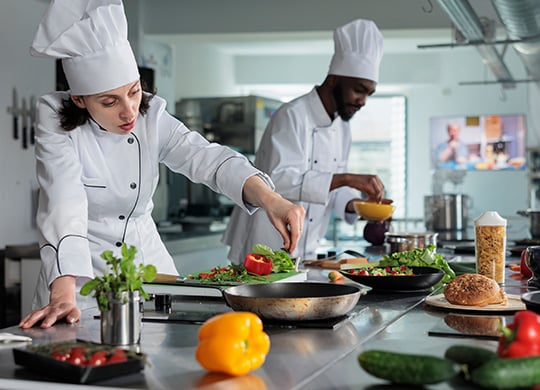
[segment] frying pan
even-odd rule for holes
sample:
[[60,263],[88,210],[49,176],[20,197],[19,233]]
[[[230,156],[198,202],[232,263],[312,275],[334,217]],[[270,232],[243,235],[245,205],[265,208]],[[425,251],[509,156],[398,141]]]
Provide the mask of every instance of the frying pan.
[[227,304],[235,311],[247,311],[255,313],[263,319],[293,321],[316,320],[328,319],[345,315],[355,307],[359,299],[365,292],[362,288],[351,285],[316,282],[286,282],[282,283],[248,284],[226,288],[221,291]]
[[185,282],[180,283],[168,279],[163,281],[160,277],[156,282],[168,284],[219,289],[227,305],[235,311],[247,311],[252,312],[267,320],[296,321],[328,319],[345,315],[355,307],[361,295],[365,294],[367,290],[355,285],[345,284],[337,284],[325,282],[285,282],[246,284],[239,284],[232,286],[221,286],[216,284]]

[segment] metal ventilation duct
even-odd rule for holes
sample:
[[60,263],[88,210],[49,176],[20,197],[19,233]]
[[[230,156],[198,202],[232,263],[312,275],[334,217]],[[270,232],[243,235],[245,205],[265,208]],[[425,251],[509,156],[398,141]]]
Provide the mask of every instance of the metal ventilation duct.
[[[478,43],[485,42],[482,23],[467,0],[438,0],[441,7],[448,15],[455,26],[469,43]],[[502,83],[504,88],[514,88],[515,84],[512,76],[501,56],[493,45],[475,45],[484,62],[495,76],[498,81]],[[514,0],[508,0],[510,3]]]
[[540,80],[540,1],[536,0],[492,0],[492,4],[505,28],[510,39],[523,40],[522,43],[513,44],[513,48],[518,52],[529,74],[531,79]]

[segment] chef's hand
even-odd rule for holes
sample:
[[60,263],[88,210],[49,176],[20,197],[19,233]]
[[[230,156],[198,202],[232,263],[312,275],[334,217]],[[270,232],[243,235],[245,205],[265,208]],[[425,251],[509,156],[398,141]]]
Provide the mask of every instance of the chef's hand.
[[66,322],[71,323],[79,321],[81,313],[76,304],[76,278],[73,276],[60,276],[51,285],[50,303],[46,306],[32,312],[27,315],[20,321],[19,326],[24,329],[30,328],[41,320],[40,328],[49,328],[60,320],[65,318]]
[[295,249],[302,232],[305,214],[304,208],[293,203],[285,199],[280,195],[270,189],[262,179],[257,176],[253,176],[246,180],[243,191],[243,197],[245,201],[255,206],[262,207],[266,212],[270,221],[283,238],[283,248],[291,254]]
[[345,173],[341,174],[334,174],[331,183],[330,190],[344,186],[355,188],[364,193],[368,196],[368,199],[377,202],[383,201],[384,193],[384,186],[378,175],[366,174],[360,174]]

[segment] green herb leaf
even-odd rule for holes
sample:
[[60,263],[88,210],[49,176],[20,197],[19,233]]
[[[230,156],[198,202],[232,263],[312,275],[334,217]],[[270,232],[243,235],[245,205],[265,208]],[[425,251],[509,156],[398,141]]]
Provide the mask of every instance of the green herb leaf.
[[131,292],[138,291],[145,299],[149,298],[148,294],[143,290],[143,281],[151,281],[157,276],[157,268],[153,265],[135,264],[136,246],[127,246],[124,242],[121,248],[121,257],[116,257],[111,250],[106,250],[102,252],[101,256],[106,262],[107,267],[102,276],[98,276],[84,284],[80,290],[80,294],[84,296],[88,295],[93,292],[98,304],[100,310],[105,311],[109,309],[108,294],[112,293],[115,297],[120,298],[122,292]]
[[253,253],[262,255],[266,257],[272,261],[273,265],[272,272],[275,273],[286,272],[294,270],[295,266],[294,263],[287,252],[283,250],[279,250],[274,252],[271,248],[265,245],[261,244],[255,244],[252,249]]
[[440,269],[444,271],[445,275],[440,283],[446,283],[456,277],[455,272],[450,267],[447,262],[441,254],[436,253],[436,249],[435,245],[430,245],[425,248],[415,248],[409,251],[397,252],[390,255],[384,255],[378,264],[381,266],[396,266],[403,265],[411,267],[414,266],[422,266]]

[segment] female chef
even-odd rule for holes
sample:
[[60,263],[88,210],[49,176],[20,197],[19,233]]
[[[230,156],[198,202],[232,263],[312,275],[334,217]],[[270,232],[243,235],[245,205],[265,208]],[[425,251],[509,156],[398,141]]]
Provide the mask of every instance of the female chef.
[[293,251],[302,229],[304,210],[288,201],[275,192],[269,178],[251,165],[245,157],[226,147],[211,143],[166,112],[164,99],[143,92],[135,58],[127,38],[127,22],[121,0],[53,0],[41,21],[31,49],[32,54],[62,59],[63,68],[70,88],[70,92],[57,92],[42,96],[38,103],[38,124],[36,132],[36,166],[40,192],[37,220],[42,264],[34,301],[34,311],[22,319],[19,326],[28,328],[39,322],[42,328],[49,327],[62,318],[71,323],[80,320],[80,309],[89,305],[88,298],[77,294],[82,283],[105,270],[105,262],[99,256],[106,249],[117,249],[124,243],[138,247],[138,262],[154,264],[161,273],[178,274],[173,261],[161,240],[151,214],[153,206],[152,199],[158,180],[159,163],[164,163],[168,168],[229,197],[240,207],[252,214],[261,206],[283,238],[284,247]]

